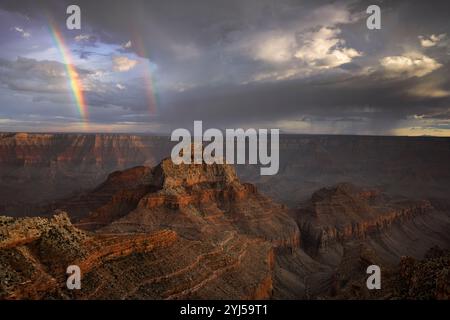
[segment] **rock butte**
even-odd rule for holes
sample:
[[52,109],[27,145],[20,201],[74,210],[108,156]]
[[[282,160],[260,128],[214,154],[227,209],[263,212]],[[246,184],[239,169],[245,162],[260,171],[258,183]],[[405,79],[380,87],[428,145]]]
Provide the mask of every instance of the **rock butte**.
[[[52,219],[38,218],[2,218],[2,268],[6,281],[2,295],[5,298],[34,298],[57,297],[86,298],[158,298],[169,299],[192,298],[222,298],[227,297],[239,299],[271,297],[273,288],[274,251],[299,247],[299,228],[282,206],[259,194],[253,186],[239,182],[232,167],[225,165],[186,165],[176,166],[168,159],[154,168],[139,167],[111,174],[106,182],[85,198],[93,201],[67,201],[69,213],[72,207],[82,215],[84,209],[88,214],[77,223],[78,228],[72,225],[66,213],[56,215]],[[82,291],[70,291],[64,288],[65,267],[70,264],[79,264],[83,274]],[[13,266],[18,260],[31,270],[25,275]],[[87,204],[97,208],[79,208]],[[93,233],[79,229],[98,230]]]

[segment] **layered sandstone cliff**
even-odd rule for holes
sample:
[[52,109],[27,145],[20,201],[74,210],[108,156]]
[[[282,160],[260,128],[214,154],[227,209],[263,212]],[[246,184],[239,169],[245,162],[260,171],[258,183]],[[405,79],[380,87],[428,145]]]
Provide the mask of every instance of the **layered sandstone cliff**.
[[153,165],[157,164],[163,156],[171,152],[167,137],[142,136],[113,134],[64,134],[0,133],[0,187],[2,191],[0,195],[0,211],[13,215],[38,215],[37,205],[65,197],[75,192],[92,189],[105,179],[108,174],[116,170],[123,169],[142,164]]
[[[274,246],[293,248],[299,246],[299,229],[285,207],[258,193],[253,185],[240,182],[233,168],[228,165],[185,164],[174,165],[170,159],[166,159],[154,168],[139,167],[112,174],[108,180],[86,198],[89,204],[99,204],[96,208],[92,206],[87,210],[89,214],[78,223],[80,227],[97,229],[101,227],[103,232],[150,232],[164,227],[170,228],[189,238],[198,239],[205,237],[218,238],[226,231],[233,231],[271,242]],[[67,206],[64,209],[70,212],[80,212],[79,206]],[[109,200],[102,202],[100,195],[107,195]],[[133,184],[126,183],[131,175]]]
[[416,215],[424,214],[431,211],[432,207],[430,201],[395,201],[390,199],[376,190],[370,190],[360,189],[348,183],[343,183],[332,187],[320,189],[314,193],[309,201],[301,204],[296,214],[300,227],[304,231],[303,238],[307,247],[313,251],[326,247],[331,243],[364,238],[371,234],[381,233],[394,223],[410,219]]
[[[188,240],[179,236],[174,230],[161,230],[144,234],[88,234],[74,227],[65,213],[61,213],[50,219],[38,218],[24,218],[20,219],[0,217],[0,299],[131,299],[232,298],[236,299],[257,298],[268,298],[272,295],[273,250],[271,244],[257,239],[252,239],[232,233],[224,234],[222,242],[214,243]],[[82,274],[80,290],[68,290],[66,286],[66,268],[70,265],[79,265]]]
[[450,215],[447,211],[427,200],[409,200],[402,198],[389,196],[377,190],[357,187],[347,183],[342,183],[335,186],[321,189],[314,193],[309,200],[301,203],[295,215],[301,231],[303,248],[311,255],[321,261],[335,265],[340,264],[347,247],[353,243],[362,242],[370,249],[375,251],[384,262],[390,264],[398,263],[401,256],[406,255],[421,258],[429,248],[436,245],[446,248],[450,245]]

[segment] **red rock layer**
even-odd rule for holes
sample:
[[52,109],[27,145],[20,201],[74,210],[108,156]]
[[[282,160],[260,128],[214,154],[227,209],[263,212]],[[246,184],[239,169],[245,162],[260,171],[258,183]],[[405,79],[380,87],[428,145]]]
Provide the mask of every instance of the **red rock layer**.
[[[273,249],[271,245],[264,241],[239,235],[234,232],[225,233],[222,240],[216,243],[190,240],[180,237],[172,230],[162,230],[146,234],[87,234],[72,226],[66,214],[61,214],[51,219],[17,219],[0,217],[0,299],[44,299],[48,298],[67,299],[203,299],[207,298],[224,299],[270,298],[272,293]],[[66,268],[70,265],[78,265],[81,270],[81,290],[67,290],[66,285]]]
[[[88,197],[94,204],[98,194],[108,194],[109,199],[91,211],[90,215],[80,221],[79,226],[87,228],[92,227],[98,228],[103,223],[103,232],[147,232],[169,227],[186,237],[197,239],[205,237],[219,238],[225,231],[232,231],[269,241],[277,247],[298,247],[300,235],[296,222],[287,214],[287,209],[258,193],[253,185],[240,183],[233,168],[228,165],[174,165],[170,159],[166,159],[153,169],[136,168],[117,173]],[[132,185],[126,183],[128,176],[139,182]],[[114,185],[116,189],[105,192],[105,186]],[[69,205],[63,209],[73,212]]]
[[90,190],[106,178],[109,173],[138,165],[154,165],[171,150],[167,137],[140,136],[111,134],[42,134],[20,133],[0,133],[0,187],[2,191],[0,195],[0,211],[13,215],[39,215],[38,205],[65,197],[81,190]]
[[363,239],[372,234],[382,233],[394,224],[409,220],[418,215],[426,214],[433,209],[429,201],[417,201],[393,200],[375,190],[364,190],[346,183],[327,188],[321,189],[313,194],[310,200],[300,205],[296,213],[297,220],[302,231],[302,240],[310,253],[317,253],[318,250],[336,242],[340,243],[356,239]]

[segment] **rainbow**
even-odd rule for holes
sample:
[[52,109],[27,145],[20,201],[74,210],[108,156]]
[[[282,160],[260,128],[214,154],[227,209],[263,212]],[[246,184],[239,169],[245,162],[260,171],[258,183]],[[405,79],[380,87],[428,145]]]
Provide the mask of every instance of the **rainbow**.
[[148,107],[150,114],[154,114],[156,112],[157,108],[158,94],[157,96],[156,84],[153,78],[152,73],[152,69],[150,61],[144,61],[144,76],[146,87],[146,94],[148,103]]
[[51,34],[61,55],[66,68],[67,73],[71,90],[73,95],[74,100],[76,104],[85,126],[86,128],[88,121],[88,109],[83,92],[83,88],[82,83],[73,63],[73,59],[69,48],[66,44],[64,39],[61,33],[58,29],[54,23],[50,23],[50,28]]
[[144,44],[141,36],[136,33],[132,40],[132,44],[138,55],[142,57],[146,60],[141,62],[143,65],[143,70],[146,92],[148,108],[150,114],[155,114],[157,111],[157,107],[159,102],[159,98],[156,83],[152,73],[153,73],[151,64],[150,60],[144,57],[148,57],[147,51]]

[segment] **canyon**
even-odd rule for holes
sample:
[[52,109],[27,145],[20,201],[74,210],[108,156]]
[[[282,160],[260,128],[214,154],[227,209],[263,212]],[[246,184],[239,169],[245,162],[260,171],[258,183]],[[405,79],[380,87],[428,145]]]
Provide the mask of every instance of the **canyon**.
[[[259,194],[253,186],[239,182],[233,168],[227,165],[174,165],[170,159],[164,159],[156,168],[140,167],[114,173],[98,190],[104,195],[109,192],[111,202],[72,202],[80,213],[79,203],[92,205],[74,226],[70,221],[71,204],[68,200],[67,213],[59,213],[50,218],[2,218],[0,258],[3,272],[3,299],[28,298],[38,299],[46,297],[97,298],[193,299],[204,298],[264,299],[272,296],[275,251],[298,247],[300,234],[296,223],[282,206]],[[83,273],[83,290],[72,292],[65,289],[63,279],[66,265],[78,265]],[[131,193],[132,205],[122,205],[129,201]],[[119,212],[107,208],[124,208]],[[24,274],[21,268],[30,269]]]
[[98,185],[111,172],[139,165],[156,165],[161,159],[169,154],[171,149],[167,137],[148,137],[107,134],[95,135],[69,134],[0,133],[0,187],[2,191],[0,195],[0,210],[13,215],[36,215],[35,206],[56,199],[84,190],[88,190]]
[[[167,137],[95,134],[0,134],[0,218],[0,299],[351,299],[395,299],[418,298],[449,299],[448,283],[450,236],[449,165],[450,153],[449,140],[436,138],[314,136],[280,136],[280,173],[274,176],[260,176],[258,166],[235,166],[219,164],[174,164],[168,157],[172,145]],[[383,271],[383,290],[370,291],[365,287],[366,267],[373,264],[379,265]],[[65,285],[67,265],[78,264],[82,271],[82,290],[68,290]],[[433,282],[420,283],[416,280],[425,272],[432,269]]]
[[[450,167],[447,162],[450,157],[450,139],[430,137],[339,136],[321,135],[286,135],[280,134],[279,171],[275,176],[261,176],[259,165],[235,165],[238,176],[244,181],[255,184],[261,192],[282,203],[294,208],[300,201],[306,200],[312,193],[321,188],[343,182],[348,182],[365,187],[377,187],[391,194],[417,198],[447,198],[450,193]],[[170,141],[170,136],[133,135],[121,134],[74,134],[8,133],[0,133],[0,210],[14,216],[37,215],[35,206],[95,188],[112,172],[141,165],[150,166],[156,165],[164,158],[169,156],[175,143]]]

